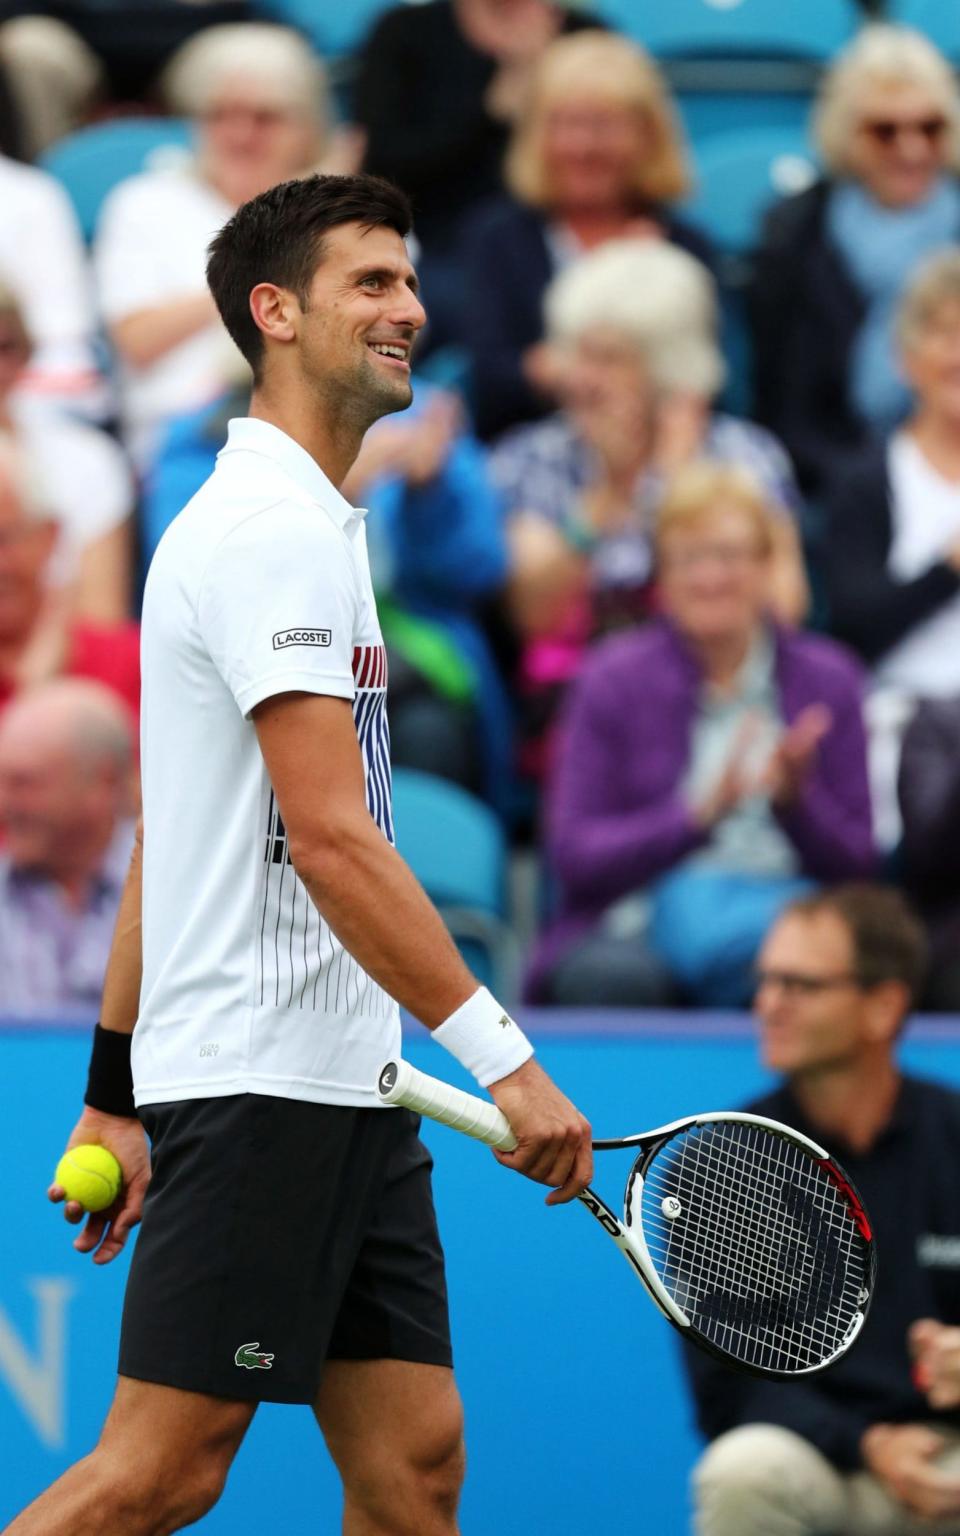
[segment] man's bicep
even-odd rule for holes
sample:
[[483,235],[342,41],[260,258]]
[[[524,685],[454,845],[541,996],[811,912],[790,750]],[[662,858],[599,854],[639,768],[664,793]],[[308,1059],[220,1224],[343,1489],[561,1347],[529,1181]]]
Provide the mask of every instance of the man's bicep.
[[308,846],[325,838],[331,828],[361,811],[366,813],[365,777],[350,701],[341,697],[303,692],[292,692],[274,696],[257,705],[251,714],[262,753],[291,845]]

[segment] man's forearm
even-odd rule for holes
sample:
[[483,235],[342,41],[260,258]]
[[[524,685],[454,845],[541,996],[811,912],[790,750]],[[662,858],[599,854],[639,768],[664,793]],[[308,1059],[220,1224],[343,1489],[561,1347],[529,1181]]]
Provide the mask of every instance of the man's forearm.
[[119,906],[104,982],[100,1022],[103,1029],[131,1035],[138,1015],[142,970],[141,908],[142,904],[142,826],[138,825],[133,851]]
[[431,1030],[442,1024],[480,985],[464,963],[441,918],[408,866],[365,814],[347,820],[321,849],[292,850],[293,862],[314,903],[345,948],[385,991]]

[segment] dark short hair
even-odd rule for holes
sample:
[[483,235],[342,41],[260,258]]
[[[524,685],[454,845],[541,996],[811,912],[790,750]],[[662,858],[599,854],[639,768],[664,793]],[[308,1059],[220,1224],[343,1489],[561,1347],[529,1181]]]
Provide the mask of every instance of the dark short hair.
[[349,223],[358,223],[366,229],[389,227],[405,238],[411,229],[412,215],[409,200],[401,190],[383,178],[362,174],[354,175],[315,175],[282,183],[243,204],[210,243],[206,271],[207,281],[228,332],[258,378],[264,354],[264,339],[251,314],[249,296],[258,283],[267,282],[291,290],[305,307],[313,274],[323,257],[324,237],[330,229]]
[[926,976],[928,960],[928,943],[924,928],[902,893],[894,887],[863,882],[844,884],[824,889],[789,903],[782,915],[818,916],[822,913],[833,913],[844,923],[850,935],[854,953],[854,970],[859,985],[867,989],[891,981],[900,982],[908,991],[911,1007],[918,1003]]

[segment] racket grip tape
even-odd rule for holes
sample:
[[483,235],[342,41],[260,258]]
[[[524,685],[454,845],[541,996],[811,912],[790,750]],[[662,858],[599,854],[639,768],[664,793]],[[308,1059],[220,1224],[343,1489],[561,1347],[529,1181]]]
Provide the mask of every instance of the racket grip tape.
[[489,1146],[504,1150],[513,1150],[517,1144],[507,1119],[494,1104],[421,1072],[405,1061],[391,1061],[382,1068],[378,1081],[378,1094],[383,1102],[404,1107],[481,1141]]

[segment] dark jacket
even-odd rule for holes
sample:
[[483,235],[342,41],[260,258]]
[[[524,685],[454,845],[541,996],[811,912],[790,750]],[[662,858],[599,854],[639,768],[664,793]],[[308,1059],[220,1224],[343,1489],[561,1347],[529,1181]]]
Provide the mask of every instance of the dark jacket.
[[[891,1120],[869,1152],[858,1155],[833,1136],[830,1148],[850,1174],[863,1199],[875,1233],[879,1262],[877,1290],[860,1338],[840,1363],[807,1381],[779,1383],[737,1374],[687,1345],[681,1345],[702,1432],[710,1439],[747,1423],[774,1424],[797,1432],[842,1471],[859,1466],[859,1440],[867,1427],[878,1422],[960,1423],[960,1415],[934,1412],[913,1386],[906,1337],[909,1326],[922,1316],[960,1325],[960,1154],[960,1095],[943,1086],[904,1076]],[[778,1119],[820,1142],[823,1138],[806,1121],[787,1087],[747,1105],[750,1111]]]
[[754,414],[782,439],[795,465],[802,489],[816,496],[833,483],[848,460],[870,441],[869,427],[849,399],[848,381],[850,355],[866,306],[838,250],[830,243],[826,231],[826,212],[831,183],[823,181],[778,203],[766,215],[756,259],[750,302],[754,363]]
[[955,698],[922,701],[904,735],[899,772],[899,793],[903,824],[900,858],[904,882],[930,924],[935,961],[956,959],[960,937],[960,867],[956,853],[960,845],[960,691]]
[[[697,664],[674,626],[659,620],[601,643],[591,652],[571,693],[548,797],[547,853],[560,885],[559,909],[536,952],[528,981],[528,993],[533,1001],[563,954],[596,923],[611,904],[661,875],[706,843],[710,835],[695,819],[681,791],[701,681]],[[832,640],[782,628],[776,631],[776,675],[783,717],[789,724],[811,703],[827,704],[833,721],[799,801],[777,814],[782,828],[796,848],[805,876],[824,881],[871,876],[875,869],[859,666]]]
[[[458,25],[451,0],[431,0],[428,4],[394,6],[377,20],[360,54],[352,104],[354,119],[367,133],[364,169],[397,182],[413,200],[417,236],[427,245],[450,241],[465,213],[480,200],[495,194],[502,185],[502,164],[508,141],[508,126],[488,115],[484,99],[497,67],[496,59],[472,46]],[[588,15],[564,14],[560,30],[565,33],[603,24]]]
[[872,664],[911,630],[934,613],[960,590],[960,575],[947,563],[939,560],[914,580],[899,582],[890,577],[887,565],[893,534],[891,495],[886,443],[875,444],[844,471],[827,503],[826,552],[825,571],[831,631]]
[[[472,388],[477,431],[487,439],[518,423],[539,418],[556,407],[535,393],[524,377],[521,364],[523,352],[543,338],[543,295],[556,270],[548,241],[548,215],[505,196],[488,202],[465,225],[463,255],[466,274],[466,330],[472,366]],[[667,209],[647,210],[662,225],[666,238],[712,268],[714,257],[709,241],[697,229],[675,218]]]

